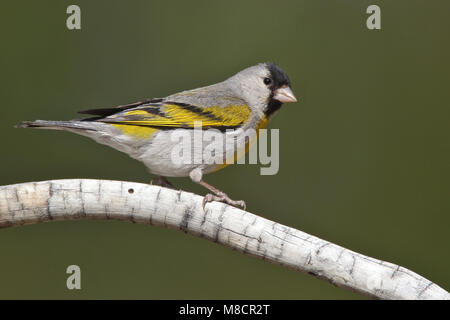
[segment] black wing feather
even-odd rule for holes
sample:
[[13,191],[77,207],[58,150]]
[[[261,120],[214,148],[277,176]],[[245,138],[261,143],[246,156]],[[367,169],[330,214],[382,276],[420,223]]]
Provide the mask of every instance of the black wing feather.
[[122,111],[133,108],[150,104],[159,103],[163,101],[162,97],[157,99],[154,99],[143,101],[138,102],[111,108],[104,108],[92,109],[80,111],[77,112],[81,114],[85,114],[94,115],[100,117],[100,118],[109,116]]

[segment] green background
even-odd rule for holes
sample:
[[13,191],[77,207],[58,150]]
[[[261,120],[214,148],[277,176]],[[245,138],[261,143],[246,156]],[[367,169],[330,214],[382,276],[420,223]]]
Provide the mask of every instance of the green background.
[[[233,166],[205,177],[208,182],[227,191],[232,198],[245,199],[250,211],[370,256],[402,265],[449,289],[450,157],[449,149],[450,51],[450,1],[442,1],[191,1],[6,1],[1,2],[1,133],[0,185],[60,178],[96,178],[149,182],[151,177],[143,165],[124,154],[80,136],[63,132],[13,129],[20,120],[77,118],[76,111],[96,107],[108,107],[172,93],[218,82],[246,67],[263,61],[275,61],[290,75],[299,103],[284,106],[271,123],[269,128],[280,128],[280,172],[273,176],[261,176],[257,165]],[[176,231],[156,227],[109,221],[76,221],[48,223],[0,230],[0,298],[124,298],[349,299],[362,298],[356,294],[303,274],[253,258],[205,240]],[[67,291],[65,268],[71,264],[80,265],[82,272],[82,291]],[[77,3],[81,8],[82,31],[69,31],[66,27],[66,7]],[[381,6],[382,30],[367,30],[365,10],[371,3]],[[171,181],[183,189],[202,194],[206,191],[184,178]]]

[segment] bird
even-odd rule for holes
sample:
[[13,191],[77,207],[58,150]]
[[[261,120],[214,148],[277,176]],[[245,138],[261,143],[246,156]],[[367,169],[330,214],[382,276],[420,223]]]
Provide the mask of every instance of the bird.
[[[133,158],[144,163],[151,173],[158,177],[151,183],[174,188],[166,177],[190,177],[192,181],[201,185],[210,191],[204,196],[202,204],[204,210],[207,203],[214,201],[222,202],[232,206],[246,208],[246,203],[242,200],[232,200],[226,193],[204,181],[203,176],[226,167],[230,162],[230,156],[235,160],[245,154],[250,146],[249,135],[265,128],[284,103],[298,102],[291,88],[291,81],[285,72],[275,63],[265,62],[246,68],[223,81],[212,85],[184,91],[161,98],[154,98],[115,107],[84,110],[77,113],[88,115],[83,118],[66,121],[38,120],[21,122],[15,127],[64,130],[88,137],[101,144],[107,145],[127,154]],[[225,141],[217,142],[211,152],[212,142],[195,145],[194,137],[197,130],[201,133],[211,132]],[[185,152],[187,160],[190,150],[193,156],[201,161],[174,161],[174,155],[180,150],[179,155]],[[174,139],[174,136],[185,137],[185,141]]]

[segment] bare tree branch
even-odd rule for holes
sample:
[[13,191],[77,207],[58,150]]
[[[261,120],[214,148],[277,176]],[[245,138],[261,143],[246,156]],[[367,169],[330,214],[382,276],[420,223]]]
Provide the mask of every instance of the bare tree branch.
[[325,279],[337,286],[344,287],[369,296],[382,299],[450,299],[450,294],[434,283],[407,269],[397,265],[365,256],[303,232],[277,223],[236,208],[215,202],[206,205],[206,211],[202,209],[202,197],[191,193],[131,182],[79,179],[24,183],[0,187],[0,228],[56,220],[91,219],[106,219],[123,220],[139,223],[166,226],[208,239],[250,255]]

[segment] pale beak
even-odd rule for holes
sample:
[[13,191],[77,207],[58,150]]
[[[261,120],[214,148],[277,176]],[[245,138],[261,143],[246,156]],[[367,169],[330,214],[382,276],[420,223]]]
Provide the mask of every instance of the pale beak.
[[284,86],[274,91],[274,94],[273,99],[275,99],[283,103],[286,103],[297,102],[297,100],[292,91],[290,87]]

